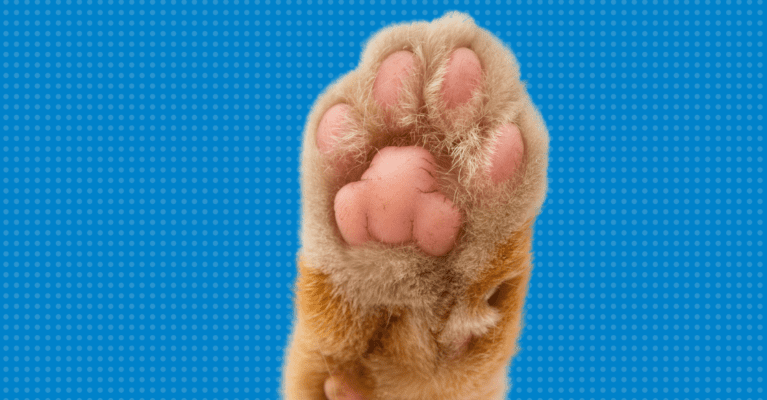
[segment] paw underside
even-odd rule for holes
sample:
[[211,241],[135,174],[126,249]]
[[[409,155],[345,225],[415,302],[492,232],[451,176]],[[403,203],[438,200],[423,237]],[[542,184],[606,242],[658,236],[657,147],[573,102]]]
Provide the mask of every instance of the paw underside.
[[[386,378],[410,381],[417,393],[428,389],[416,378],[428,371],[442,370],[443,378],[456,381],[457,362],[477,372],[480,364],[502,363],[513,351],[530,268],[531,225],[545,197],[548,139],[546,128],[520,80],[516,59],[499,41],[463,14],[452,14],[432,22],[388,27],[369,41],[359,66],[326,90],[317,101],[307,123],[302,160],[303,219],[301,260],[307,274],[324,281],[329,295],[361,321],[370,316],[381,316],[367,328],[356,324],[360,334],[335,332],[328,326],[314,326],[328,339],[326,356],[339,363],[352,361],[366,369],[378,390],[393,393],[403,389],[386,387]],[[320,285],[304,281],[304,293],[299,282],[298,299]],[[480,355],[494,344],[510,347],[496,352],[498,356]],[[498,365],[485,373],[487,380],[497,372]],[[312,313],[310,301],[299,312]],[[399,373],[389,367],[400,362]],[[334,336],[345,343],[330,343]]]

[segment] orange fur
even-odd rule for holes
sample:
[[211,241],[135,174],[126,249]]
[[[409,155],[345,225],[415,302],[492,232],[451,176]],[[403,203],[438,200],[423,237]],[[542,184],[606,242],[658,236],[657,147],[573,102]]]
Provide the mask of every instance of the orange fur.
[[470,284],[462,294],[472,308],[489,307],[486,298],[489,291],[500,286],[489,302],[500,311],[502,318],[486,335],[474,339],[462,357],[451,360],[442,353],[437,336],[447,316],[431,321],[415,310],[401,308],[367,311],[356,309],[339,293],[335,293],[328,276],[317,269],[307,267],[304,260],[300,261],[296,296],[298,324],[286,365],[287,399],[324,399],[323,384],[330,375],[342,371],[351,371],[359,376],[364,397],[368,400],[413,399],[488,399],[503,395],[505,387],[487,385],[505,368],[516,351],[516,344],[521,328],[522,311],[531,271],[532,219],[498,247],[496,254],[480,280]]

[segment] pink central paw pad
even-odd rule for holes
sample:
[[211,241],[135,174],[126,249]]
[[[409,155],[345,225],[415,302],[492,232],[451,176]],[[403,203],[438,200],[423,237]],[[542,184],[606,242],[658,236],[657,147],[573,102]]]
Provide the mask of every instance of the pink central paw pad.
[[335,196],[335,217],[343,239],[350,245],[360,245],[371,240],[389,244],[404,244],[413,242],[426,253],[432,256],[446,255],[455,245],[462,219],[461,211],[440,192],[435,176],[436,168],[433,156],[426,150],[420,147],[387,147],[379,151],[360,181],[347,184]]

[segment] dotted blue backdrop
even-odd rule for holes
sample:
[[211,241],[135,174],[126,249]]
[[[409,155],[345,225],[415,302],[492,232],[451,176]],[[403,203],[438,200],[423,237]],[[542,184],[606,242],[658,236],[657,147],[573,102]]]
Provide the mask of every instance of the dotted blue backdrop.
[[356,66],[365,40],[388,23],[437,18],[450,9],[464,11],[512,47],[521,64],[523,76],[551,131],[550,191],[534,235],[535,264],[520,351],[511,368],[512,399],[764,399],[764,271],[764,5],[762,0],[691,1],[499,0],[1,0],[0,53],[0,397],[9,399],[277,399],[283,353],[292,323],[292,299],[300,213],[298,164],[303,124],[313,101],[328,84]]

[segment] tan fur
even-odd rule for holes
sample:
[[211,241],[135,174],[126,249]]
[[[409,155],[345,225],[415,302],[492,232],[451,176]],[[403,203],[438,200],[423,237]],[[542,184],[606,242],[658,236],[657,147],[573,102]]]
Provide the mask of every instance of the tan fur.
[[[368,400],[413,399],[501,399],[508,389],[504,372],[515,351],[531,267],[532,225],[545,196],[548,141],[545,125],[521,82],[516,60],[506,47],[463,14],[451,14],[433,22],[389,27],[370,39],[358,68],[330,86],[315,104],[306,125],[301,167],[303,208],[302,247],[296,291],[296,326],[286,358],[282,391],[286,399],[323,399],[323,382],[332,373],[345,370],[359,371]],[[443,257],[428,257],[414,246],[390,246],[378,242],[350,248],[341,239],[334,222],[333,199],[340,186],[359,179],[377,150],[390,145],[422,145],[438,159],[441,187],[466,214],[457,247]],[[441,81],[452,49],[468,47],[478,55],[483,67],[481,89],[466,105],[446,112],[440,96]],[[338,152],[353,153],[357,167],[339,178],[327,173],[328,162],[322,159],[314,143],[318,123],[326,110],[341,101],[352,106],[351,129],[340,141]],[[524,164],[514,180],[494,188],[484,173],[496,128],[509,121],[519,125],[525,147]],[[371,96],[378,66],[390,53],[405,49],[416,54],[416,68],[400,96],[400,108],[387,118]],[[476,336],[462,357],[450,359],[455,342],[470,333]]]

